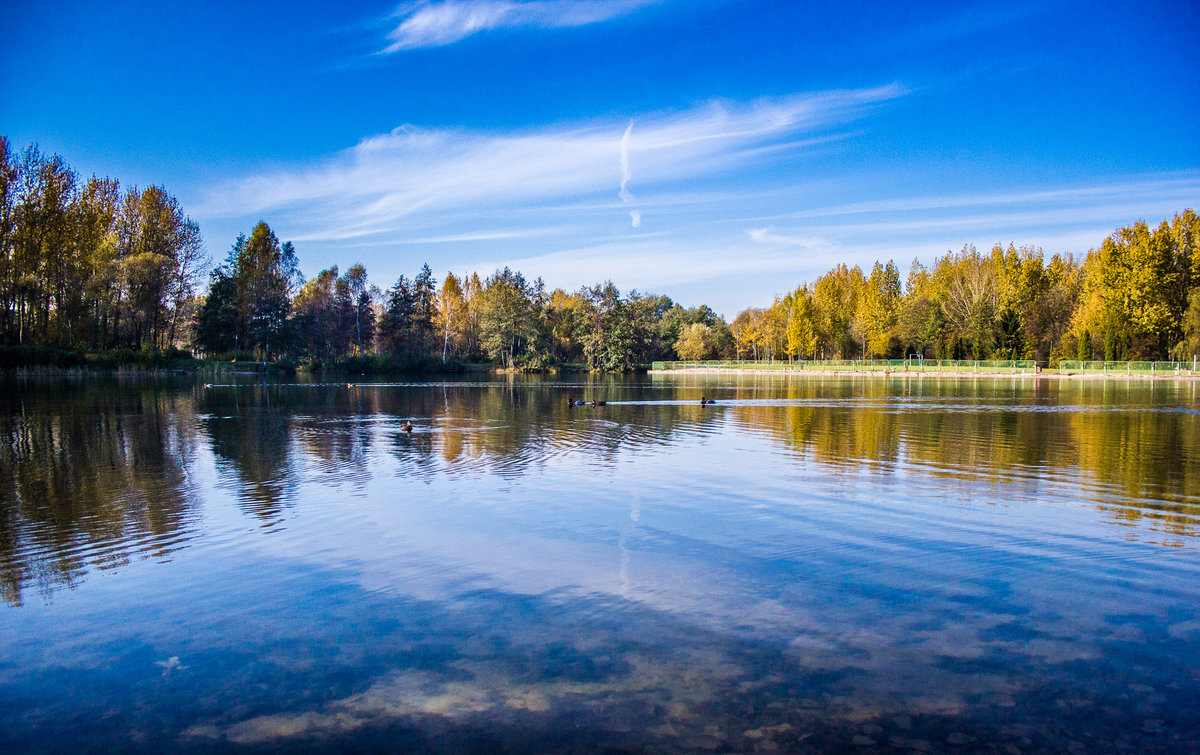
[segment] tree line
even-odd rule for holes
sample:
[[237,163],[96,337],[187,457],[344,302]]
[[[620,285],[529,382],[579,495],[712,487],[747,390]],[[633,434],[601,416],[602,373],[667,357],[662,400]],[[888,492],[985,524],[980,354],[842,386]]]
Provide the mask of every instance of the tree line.
[[769,307],[742,310],[731,325],[737,357],[759,359],[851,359],[918,355],[941,359],[1033,359],[1054,364],[1061,360],[1189,360],[1200,351],[1200,217],[1190,208],[1152,229],[1143,221],[1119,229],[1082,259],[1056,253],[1047,260],[1040,248],[997,245],[987,254],[970,245],[936,259],[929,268],[914,259],[903,286],[894,262],[875,263],[869,274],[841,263],[823,275],[774,300]]
[[575,291],[548,290],[541,278],[532,280],[507,267],[482,279],[477,272],[459,276],[450,272],[439,283],[427,263],[411,278],[403,274],[385,291],[370,283],[364,266],[358,263],[341,272],[336,265],[303,282],[296,270],[296,255],[290,243],[281,244],[268,226],[260,222],[248,237],[240,236],[223,264],[213,270],[207,295],[197,311],[194,345],[208,355],[267,359],[287,356],[320,367],[436,368],[468,362],[489,362],[509,369],[543,369],[565,364],[578,364],[601,370],[620,371],[679,354],[702,360],[732,349],[733,336],[725,320],[705,305],[686,309],[666,296],[630,292],[624,295],[609,281]]
[[122,187],[116,179],[93,177],[84,180],[59,155],[45,155],[33,144],[18,152],[0,135],[0,344],[87,350],[140,350],[191,349],[211,356],[261,360],[291,359],[319,366],[369,362],[382,367],[430,367],[485,359],[509,368],[543,368],[566,362],[617,371],[678,354],[700,359],[730,350],[733,340],[727,322],[706,306],[686,309],[664,296],[619,292],[610,281],[569,293],[506,268],[486,277],[448,274],[439,284],[427,264],[412,278],[403,275],[384,291],[370,283],[364,266],[331,267],[305,282],[293,244],[281,241],[264,221],[238,238],[223,261],[211,271],[206,292],[197,292],[208,262],[198,224],[184,213],[177,199],[162,187]]
[[35,145],[15,153],[6,137],[0,136],[0,343],[98,349],[161,349],[181,342],[190,326],[196,284],[206,266],[199,226],[183,212],[177,200],[161,187],[123,187],[114,179],[94,177],[83,180],[58,155],[46,156]]
[[323,367],[334,364],[417,369],[485,360],[507,368],[539,369],[570,363],[606,370],[625,370],[660,359],[844,359],[914,355],[946,359],[1186,359],[1200,351],[1200,218],[1190,208],[1151,230],[1144,221],[1119,229],[1083,258],[1010,245],[981,254],[972,245],[937,258],[929,268],[914,259],[904,283],[894,262],[876,262],[869,273],[843,263],[761,308],[745,309],[730,324],[706,305],[685,309],[667,296],[620,291],[608,281],[569,292],[505,267],[488,276],[447,274],[439,283],[429,266],[382,289],[371,283],[363,264],[325,269],[306,282],[293,244],[281,241],[264,221],[238,238],[210,275],[206,292],[196,291],[208,262],[198,226],[163,187],[124,187],[109,177],[82,179],[58,155],[45,156],[34,144],[16,153],[0,135],[0,343],[98,350],[187,348],[213,357],[262,360],[288,359]]

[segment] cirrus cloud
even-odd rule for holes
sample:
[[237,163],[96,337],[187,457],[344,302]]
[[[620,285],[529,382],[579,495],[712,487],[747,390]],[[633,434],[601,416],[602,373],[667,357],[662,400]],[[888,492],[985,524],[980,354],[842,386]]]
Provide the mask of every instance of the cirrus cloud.
[[405,127],[361,140],[359,145],[309,166],[298,166],[249,176],[211,187],[199,214],[211,217],[282,215],[295,227],[294,240],[339,240],[410,233],[429,223],[453,227],[458,213],[480,219],[490,213],[580,211],[612,214],[618,206],[637,229],[643,222],[648,197],[640,197],[636,207],[628,187],[635,162],[646,193],[701,179],[720,181],[722,175],[745,170],[812,145],[840,139],[837,128],[906,93],[902,86],[894,84],[870,89],[830,91],[743,102],[714,101],[686,111],[507,132],[491,132]]
[[614,19],[661,0],[475,0],[446,0],[439,2],[421,1],[400,6],[390,17],[403,19],[388,35],[390,43],[380,52],[387,54],[408,50],[446,46],[482,32],[505,28],[570,28],[598,23]]

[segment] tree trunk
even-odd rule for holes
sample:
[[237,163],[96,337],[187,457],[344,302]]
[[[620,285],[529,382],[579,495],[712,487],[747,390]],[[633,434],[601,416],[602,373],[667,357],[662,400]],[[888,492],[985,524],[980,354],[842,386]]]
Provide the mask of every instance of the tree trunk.
[[168,346],[173,346],[175,341],[175,336],[178,312],[180,307],[177,305],[173,309],[168,332]]
[[355,309],[356,321],[356,327],[357,343],[359,351],[360,360],[360,364],[365,365],[365,356],[362,348],[360,318],[360,306],[356,303]]

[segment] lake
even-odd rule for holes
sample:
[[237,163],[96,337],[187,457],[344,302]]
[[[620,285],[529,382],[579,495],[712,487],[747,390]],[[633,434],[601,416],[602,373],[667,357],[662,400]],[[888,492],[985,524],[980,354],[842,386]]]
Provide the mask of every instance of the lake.
[[[7,752],[132,750],[663,751],[1195,752],[1200,745],[1200,406],[1196,382],[1084,381],[1021,378],[792,378],[768,375],[644,375],[623,379],[290,383],[240,376],[197,379],[7,379],[0,405],[0,749]],[[568,406],[568,399],[607,401],[603,406]]]

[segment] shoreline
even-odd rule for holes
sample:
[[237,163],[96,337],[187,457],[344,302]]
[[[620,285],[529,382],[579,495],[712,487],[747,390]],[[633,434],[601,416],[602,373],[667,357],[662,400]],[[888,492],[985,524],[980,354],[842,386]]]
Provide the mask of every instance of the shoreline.
[[852,377],[857,376],[875,378],[971,378],[1039,380],[1070,380],[1099,381],[1122,380],[1155,381],[1181,381],[1186,382],[1200,380],[1200,374],[1180,373],[1145,374],[1141,373],[1091,373],[1044,371],[1039,372],[1023,371],[1010,372],[992,371],[881,370],[822,370],[752,369],[717,367],[698,367],[685,369],[649,370],[650,375],[722,374],[735,375],[775,375],[791,377]]

